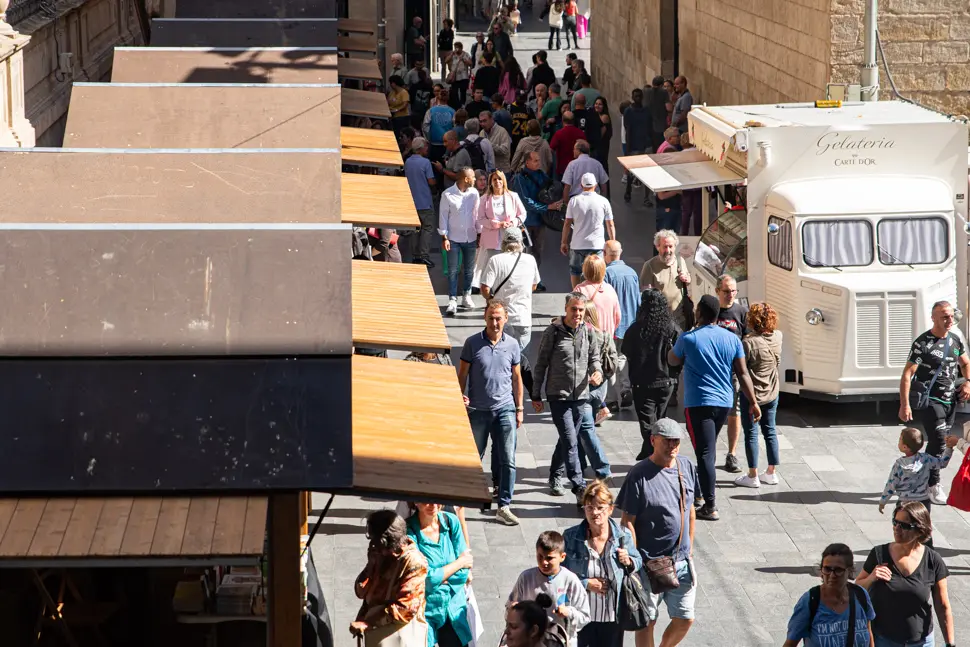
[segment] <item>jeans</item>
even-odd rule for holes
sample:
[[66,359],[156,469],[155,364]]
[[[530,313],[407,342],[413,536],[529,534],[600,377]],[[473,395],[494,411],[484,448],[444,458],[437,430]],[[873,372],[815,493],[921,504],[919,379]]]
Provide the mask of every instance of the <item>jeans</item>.
[[530,342],[532,333],[532,328],[531,324],[509,324],[507,323],[504,328],[504,333],[516,340],[519,344],[521,351],[524,351]]
[[582,276],[582,266],[588,256],[593,255],[603,256],[603,250],[579,249],[571,249],[568,256],[569,262],[569,270],[571,276],[579,277]]
[[[472,282],[476,259],[477,247],[476,241],[462,243],[451,241],[451,252],[445,252],[448,269],[449,298],[454,298],[458,296],[458,279],[460,269],[463,276],[464,293],[469,294],[473,286]],[[459,253],[461,258],[459,263]]]
[[730,407],[701,406],[685,408],[685,413],[688,431],[697,456],[698,474],[702,494],[706,504],[710,506],[715,506],[715,487],[716,483],[715,464],[716,441],[720,430],[726,420]]
[[587,401],[572,401],[556,400],[549,403],[552,416],[560,438],[552,457],[550,469],[550,482],[560,481],[564,473],[571,484],[573,491],[584,488],[585,482],[579,456],[580,443],[590,459],[597,478],[604,479],[611,475],[609,463],[601,446],[594,426],[592,410]]
[[873,633],[875,647],[935,647],[935,640],[932,632],[923,640],[914,641],[903,643],[896,642],[882,637],[874,632]]
[[[945,438],[953,424],[955,415],[955,406],[951,404],[947,405],[931,400],[927,408],[919,411],[914,411],[914,417],[921,427],[927,442],[925,452],[936,457],[942,456]],[[928,486],[932,487],[940,483],[940,468],[931,468]]]
[[642,460],[652,455],[651,432],[652,426],[660,419],[666,417],[671,401],[676,399],[677,384],[673,383],[667,386],[653,387],[641,387],[637,385],[633,385],[633,397],[643,443],[640,454],[636,458]]
[[[666,604],[669,617],[690,620],[694,618],[697,585],[694,564],[689,560],[682,560],[675,563],[676,573],[680,586],[676,589],[657,594],[652,593],[648,584],[647,591],[649,598],[647,609],[647,614],[651,621],[657,621],[659,613],[659,608],[661,601]],[[645,575],[640,575],[645,584],[649,580]]]
[[702,190],[689,190],[683,192],[682,199],[682,214],[680,228],[680,235],[685,236],[697,236],[701,235],[702,219],[702,200],[706,198],[702,194]]
[[572,34],[573,38],[573,48],[578,49],[577,20],[575,16],[569,16],[563,15],[563,26],[562,28],[565,33],[566,47],[568,49],[570,48],[569,41],[569,35]]
[[656,230],[670,230],[676,232],[680,231],[682,216],[682,210],[679,208],[666,208],[662,206],[657,206],[656,211]]
[[618,622],[591,622],[578,632],[578,647],[622,647],[623,644],[624,632]]
[[[495,410],[469,409],[468,413],[473,435],[480,457],[484,456],[489,437],[492,439],[494,453],[492,468],[493,477],[498,476],[496,483],[499,489],[499,507],[510,505],[513,495],[516,471],[515,463],[516,435],[515,405],[509,405]],[[498,466],[494,463],[498,458]]]
[[535,259],[537,267],[541,267],[541,261],[543,246],[543,232],[544,228],[541,224],[537,226],[527,226],[527,230],[532,243],[530,252]]
[[759,432],[764,435],[767,455],[769,465],[776,466],[780,464],[779,450],[775,422],[779,397],[765,404],[759,404],[762,416],[759,422],[753,421],[749,410],[750,404],[742,391],[740,398],[740,413],[742,427],[744,431],[745,449],[748,467],[757,470],[759,454],[758,448],[759,444],[758,436]]
[[416,259],[429,259],[431,246],[431,239],[432,233],[436,220],[434,209],[423,209],[417,211],[420,223],[420,230],[411,234],[412,242],[412,257]]
[[608,387],[608,381],[604,381],[598,387],[590,387],[589,392],[590,398],[589,402],[594,416],[604,405]]
[[[556,44],[556,48],[559,49],[561,48],[561,29],[557,27],[550,27],[548,43],[547,49],[551,50],[553,46],[553,35],[555,35]],[[567,35],[567,46],[568,44],[568,33]]]

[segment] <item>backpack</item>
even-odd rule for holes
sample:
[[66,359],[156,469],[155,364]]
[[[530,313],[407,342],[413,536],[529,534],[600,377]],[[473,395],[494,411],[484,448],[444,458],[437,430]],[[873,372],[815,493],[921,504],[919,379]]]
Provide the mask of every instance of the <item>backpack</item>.
[[486,171],[485,155],[482,149],[480,136],[473,141],[466,139],[462,144],[460,148],[468,153],[471,160],[471,166],[473,170],[477,170]]
[[[865,595],[861,586],[856,585],[850,582],[848,586],[850,593],[849,622],[846,638],[846,647],[854,647],[855,641],[855,627],[856,603],[864,610],[867,607]],[[808,627],[810,632],[820,605],[820,586],[815,586],[810,589],[809,594],[809,612]]]

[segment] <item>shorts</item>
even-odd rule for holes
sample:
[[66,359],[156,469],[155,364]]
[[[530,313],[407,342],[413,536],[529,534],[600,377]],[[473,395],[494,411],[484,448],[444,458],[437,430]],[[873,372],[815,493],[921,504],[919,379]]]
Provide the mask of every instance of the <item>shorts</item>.
[[740,416],[740,384],[737,376],[732,376],[733,384],[733,401],[732,408],[729,412],[729,417],[736,417]]
[[[647,609],[647,613],[651,622],[656,621],[659,615],[659,609],[661,601],[666,604],[669,617],[690,620],[694,620],[694,610],[697,586],[694,566],[690,560],[685,560],[676,562],[676,572],[680,585],[677,589],[658,594],[648,592],[649,602]],[[641,577],[645,585],[649,587],[648,580],[643,570],[641,570]]]
[[594,254],[602,256],[602,250],[570,250],[569,257],[569,268],[571,276],[582,276],[582,266],[587,256],[593,255]]

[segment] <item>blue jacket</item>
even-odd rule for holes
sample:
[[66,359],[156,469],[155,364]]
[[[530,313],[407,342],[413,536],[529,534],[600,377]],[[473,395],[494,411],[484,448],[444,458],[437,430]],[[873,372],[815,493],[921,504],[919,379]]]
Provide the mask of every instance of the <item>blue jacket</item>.
[[[580,524],[566,529],[564,533],[566,558],[562,565],[577,576],[585,588],[588,581],[588,570],[589,550],[586,544],[588,529],[588,523],[585,519]],[[633,561],[633,571],[639,571],[642,566],[642,557],[633,542],[631,533],[611,518],[609,520],[611,536],[619,540],[618,548],[625,548]],[[625,568],[619,563],[614,552],[609,563],[613,570],[613,578],[620,590],[626,573]],[[616,611],[618,615],[621,595],[616,595]]]
[[428,126],[427,135],[431,144],[438,145],[443,145],[443,137],[445,133],[453,128],[454,116],[456,111],[448,106],[434,106],[428,110]]
[[623,339],[626,331],[634,322],[640,305],[641,293],[638,274],[635,270],[627,265],[621,259],[607,264],[605,282],[615,289],[617,294],[621,311],[621,322],[615,331],[614,336],[619,339]]
[[526,210],[527,216],[524,224],[528,227],[537,227],[542,225],[542,214],[547,213],[547,205],[538,199],[538,194],[549,182],[548,176],[541,170],[532,171],[524,167],[512,177],[511,189],[516,192],[521,200]]

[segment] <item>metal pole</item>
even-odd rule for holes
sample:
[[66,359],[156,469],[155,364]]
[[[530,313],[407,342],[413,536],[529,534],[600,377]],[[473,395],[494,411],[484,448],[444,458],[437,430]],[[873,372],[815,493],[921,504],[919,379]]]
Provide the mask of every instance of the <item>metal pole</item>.
[[867,0],[865,11],[864,24],[865,31],[864,38],[864,57],[861,76],[861,101],[878,101],[878,88],[879,78],[876,53],[877,47],[877,30],[878,0]]
[[380,88],[384,88],[386,76],[386,27],[385,0],[377,0],[377,16],[378,20],[377,31],[377,56],[381,77]]

